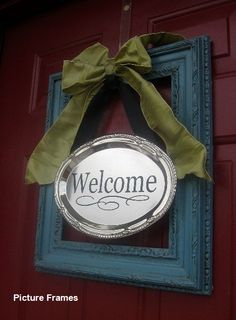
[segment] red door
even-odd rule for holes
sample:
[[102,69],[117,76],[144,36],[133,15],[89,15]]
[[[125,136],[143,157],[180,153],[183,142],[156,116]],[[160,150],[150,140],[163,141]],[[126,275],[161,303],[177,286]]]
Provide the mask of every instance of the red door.
[[[194,320],[236,320],[236,257],[235,246],[236,242],[235,181],[236,142],[235,109],[236,95],[235,86],[236,64],[236,3],[232,1],[178,0],[180,1],[132,0],[128,1],[88,0],[86,1],[70,1],[56,6],[50,1],[51,7],[26,17],[25,12],[27,6],[24,1],[5,1],[0,10],[3,19],[7,16],[1,61],[0,78],[1,126],[1,233],[0,250],[2,256],[1,263],[1,296],[0,300],[3,319],[16,320],[46,319],[91,320],[95,319],[164,320],[171,319]],[[213,248],[214,252],[213,275],[214,292],[210,297],[139,288],[47,274],[36,272],[34,268],[34,252],[37,216],[38,186],[24,186],[24,176],[26,161],[43,132],[45,122],[48,92],[48,75],[61,71],[63,59],[71,59],[87,46],[99,41],[109,48],[112,55],[117,51],[119,45],[133,35],[159,31],[177,32],[189,37],[205,34],[211,36],[213,55],[213,97],[215,184],[214,205],[214,231]],[[13,293],[37,295],[52,293],[56,295],[78,295],[79,302],[13,302]],[[117,107],[109,117],[106,130],[111,131],[118,125],[115,117],[123,117],[122,109]],[[129,131],[128,122],[123,122],[119,130]]]

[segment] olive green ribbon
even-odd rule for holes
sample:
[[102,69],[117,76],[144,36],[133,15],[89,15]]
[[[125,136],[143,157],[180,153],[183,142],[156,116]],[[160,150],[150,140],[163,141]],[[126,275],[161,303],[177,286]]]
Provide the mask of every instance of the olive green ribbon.
[[140,36],[136,36],[125,43],[121,48],[118,54],[113,58],[109,58],[108,49],[99,43],[97,43],[87,48],[71,61],[64,61],[62,80],[63,91],[73,96],[60,115],[58,119],[46,133],[34,150],[28,162],[26,174],[26,183],[31,183],[48,184],[53,182],[57,171],[63,161],[69,154],[78,129],[83,119],[85,113],[91,101],[103,86],[105,80],[108,75],[115,75],[121,78],[129,84],[140,96],[140,106],[148,126],[162,138],[166,146],[167,153],[170,155],[175,165],[178,178],[183,178],[187,174],[195,174],[196,176],[210,180],[210,178],[205,168],[206,154],[206,148],[190,134],[186,128],[177,120],[168,104],[164,100],[152,84],[141,76],[148,73],[152,70],[151,59],[146,50],[151,43],[156,46],[175,42],[183,39],[181,36],[167,33],[156,33]]

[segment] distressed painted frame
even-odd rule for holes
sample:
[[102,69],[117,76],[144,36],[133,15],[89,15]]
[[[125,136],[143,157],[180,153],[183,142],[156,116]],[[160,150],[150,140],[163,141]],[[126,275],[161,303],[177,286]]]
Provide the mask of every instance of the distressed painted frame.
[[[62,218],[56,207],[53,195],[53,186],[42,186],[40,193],[35,262],[36,269],[40,271],[99,280],[117,282],[126,284],[202,294],[211,294],[212,288],[212,184],[192,176],[178,182],[177,192],[174,204],[169,212],[169,248],[151,248],[76,242],[62,240]],[[187,40],[153,49],[149,51],[153,65],[153,70],[148,76],[148,80],[154,80],[162,77],[171,76],[171,91],[172,107],[176,116],[189,130],[196,137],[206,146],[208,153],[207,165],[208,171],[212,174],[212,131],[210,41],[205,35],[191,40]],[[60,89],[61,74],[53,74],[50,78],[46,129],[51,125],[69,99]]]

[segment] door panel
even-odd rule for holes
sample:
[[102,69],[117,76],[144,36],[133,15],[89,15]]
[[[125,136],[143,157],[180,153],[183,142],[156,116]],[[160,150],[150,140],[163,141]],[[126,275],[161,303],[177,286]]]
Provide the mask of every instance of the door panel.
[[[0,78],[1,88],[2,123],[1,132],[2,149],[1,154],[2,171],[1,176],[3,180],[1,186],[3,220],[1,226],[1,252],[5,255],[1,271],[4,276],[1,287],[7,295],[3,302],[6,314],[5,319],[18,319],[18,314],[21,319],[41,319],[50,315],[59,319],[63,319],[67,317],[69,305],[65,303],[17,303],[12,301],[12,294],[17,293],[37,295],[43,295],[50,292],[56,295],[70,295],[72,279],[34,272],[34,252],[37,216],[38,186],[24,186],[24,172],[27,159],[43,133],[45,124],[48,90],[48,80],[49,74],[61,71],[63,59],[69,59],[73,57],[86,47],[97,41],[102,41],[113,53],[118,49],[121,2],[112,3],[108,1],[85,1],[85,2],[66,5],[61,8],[21,22],[8,28],[5,37],[5,43],[2,57],[1,74]],[[76,305],[80,311],[83,302],[84,281],[77,281],[76,294],[81,298]]]
[[[234,269],[236,265],[235,182],[236,140],[235,111],[236,39],[236,1],[206,1],[195,0],[163,1],[149,0],[145,2],[138,0],[132,0],[130,36],[147,32],[168,31],[180,33],[188,37],[204,34],[211,36],[213,55],[213,94],[215,159],[214,196],[214,258],[213,273],[214,293],[209,297],[181,294],[78,279],[41,273],[34,271],[34,252],[37,216],[38,186],[24,186],[24,174],[27,158],[42,135],[44,130],[48,92],[48,78],[50,74],[61,71],[63,59],[69,59],[94,42],[100,41],[110,49],[112,56],[118,50],[120,38],[122,16],[124,1],[93,0],[68,1],[63,5],[36,16],[13,23],[6,30],[0,73],[1,137],[1,214],[0,249],[2,254],[1,269],[2,280],[1,289],[5,298],[1,298],[2,318],[12,320],[26,320],[47,318],[87,320],[99,319],[160,320],[170,319],[195,320],[202,319],[211,320],[232,320],[236,318],[235,290],[236,280]],[[79,302],[48,303],[44,302],[28,303],[13,302],[12,293],[40,295],[51,293],[57,295],[78,295]],[[130,131],[129,123],[125,121],[119,102],[108,116],[104,131],[109,133],[119,129]],[[118,129],[116,118],[121,119]],[[68,237],[74,237],[70,230]],[[162,235],[158,242],[164,241]]]
[[[214,197],[214,236],[213,247],[214,251],[213,276],[214,291],[212,297],[199,297],[166,292],[161,292],[159,310],[161,320],[174,318],[191,320],[200,319],[235,319],[235,278],[233,270],[235,269],[235,211],[234,207],[235,189],[235,144],[236,140],[235,111],[234,107],[236,99],[234,87],[235,83],[236,59],[235,50],[236,42],[233,36],[236,25],[236,4],[232,1],[220,1],[217,5],[216,1],[183,1],[176,3],[161,3],[154,1],[150,1],[143,6],[136,0],[133,5],[133,16],[131,28],[131,34],[149,32],[169,31],[182,34],[188,38],[202,34],[209,35],[212,41],[213,71],[213,102],[215,161],[214,186],[215,190]],[[144,17],[140,22],[141,11]]]

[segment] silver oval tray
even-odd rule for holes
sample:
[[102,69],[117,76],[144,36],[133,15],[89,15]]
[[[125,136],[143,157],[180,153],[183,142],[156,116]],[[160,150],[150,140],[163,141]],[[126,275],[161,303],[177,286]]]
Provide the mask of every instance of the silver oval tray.
[[89,235],[101,238],[117,238],[127,236],[142,230],[162,218],[169,208],[174,198],[176,187],[176,174],[174,166],[169,157],[157,146],[140,137],[122,134],[114,134],[100,137],[80,147],[64,161],[58,171],[55,181],[55,200],[64,218],[76,229]]

